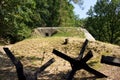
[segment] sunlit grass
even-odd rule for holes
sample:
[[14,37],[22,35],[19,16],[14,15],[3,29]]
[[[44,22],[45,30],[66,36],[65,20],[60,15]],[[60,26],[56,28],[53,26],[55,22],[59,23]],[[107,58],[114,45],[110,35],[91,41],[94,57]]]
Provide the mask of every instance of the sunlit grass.
[[[84,41],[84,39],[76,38],[69,38],[69,43],[67,45],[63,45],[61,44],[65,41],[63,40],[67,37],[48,37],[44,38],[35,38],[27,39],[23,41],[19,42],[13,45],[15,46],[12,47],[12,51],[18,56],[24,56],[24,58],[30,57],[28,58],[32,60],[38,59],[38,60],[42,59],[44,55],[52,54],[52,50],[55,49],[56,49],[69,55],[73,57],[76,57],[79,53],[82,46],[82,44]],[[97,66],[96,68],[98,68],[100,64],[100,61],[99,61],[101,57],[101,55],[107,55],[111,54],[112,51],[111,50],[112,47],[109,47],[105,44],[107,43],[95,42],[89,42],[87,49],[85,53],[85,54],[89,51],[87,50],[92,50],[93,52],[94,58],[93,56],[92,60],[89,61],[92,61],[88,63],[91,64],[92,67],[93,66]],[[98,64],[98,67],[97,65],[92,65],[93,64]]]
[[52,36],[63,37],[74,37],[85,38],[83,31],[80,30],[82,29],[75,27],[71,27],[67,28],[66,27],[62,27],[58,28],[58,29],[57,33]]
[[[38,37],[34,38],[31,38],[21,41],[17,43],[12,46],[11,50],[16,57],[22,62],[25,68],[25,69],[29,70],[33,70],[34,71],[39,67],[49,60],[49,59],[54,58],[55,58],[55,62],[49,67],[48,67],[47,71],[51,72],[55,74],[57,74],[61,71],[65,73],[65,75],[67,71],[71,69],[70,66],[70,64],[66,61],[60,58],[52,53],[53,49],[59,50],[60,51],[69,56],[73,57],[73,58],[77,57],[80,52],[82,45],[85,40],[85,39],[80,38],[76,37]],[[101,55],[113,55],[111,54],[115,51],[113,50],[119,48],[119,46],[114,45],[106,43],[104,43],[97,41],[91,42],[93,41],[89,42],[87,47],[85,51],[85,53],[86,55],[89,50],[92,50],[93,54],[93,57],[87,62],[89,66],[99,71],[102,67],[102,64],[100,63],[101,57]],[[65,45],[61,44],[66,40],[64,39],[68,38],[68,44]],[[10,64],[5,62],[4,62],[3,64]],[[82,77],[81,72],[83,71],[79,71],[80,74]],[[88,73],[85,72],[85,77]],[[57,77],[60,78],[60,76]],[[7,58],[8,60],[8,57]]]

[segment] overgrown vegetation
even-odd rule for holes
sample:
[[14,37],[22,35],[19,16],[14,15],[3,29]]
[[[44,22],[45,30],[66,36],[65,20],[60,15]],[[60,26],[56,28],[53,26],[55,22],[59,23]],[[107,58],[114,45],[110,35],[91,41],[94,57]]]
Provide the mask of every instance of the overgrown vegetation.
[[119,25],[120,21],[119,19],[120,17],[120,1],[118,0],[97,0],[97,4],[96,2],[95,6],[91,7],[89,11],[88,12],[89,17],[87,19],[85,26],[95,38],[101,41],[107,42],[120,45],[120,23]]
[[81,0],[62,0],[21,0],[23,1],[15,0],[1,0],[0,3],[0,28],[1,26],[0,33],[0,40],[1,38],[3,39],[7,42],[14,43],[18,41],[20,41],[26,38],[30,37],[32,29],[38,27],[44,27],[65,26],[75,26],[75,16],[73,12],[74,7],[73,6],[70,2],[72,1],[76,3]]
[[[68,44],[64,45],[62,45],[62,44],[66,38],[67,37],[47,37],[45,38],[39,38],[27,39],[23,41],[17,43],[13,45],[11,49],[15,56],[16,56],[21,60],[25,67],[25,69],[33,70],[33,71],[38,67],[44,63],[51,58],[53,58],[54,57],[56,61],[55,62],[55,63],[48,68],[46,72],[51,72],[53,73],[53,76],[49,77],[45,75],[44,76],[44,77],[48,77],[50,80],[57,79],[63,79],[63,76],[68,72],[66,71],[70,70],[70,65],[66,62],[68,61],[62,60],[62,59],[58,57],[53,54],[52,55],[52,50],[55,49],[56,49],[72,57],[74,57],[78,56],[79,53],[81,48],[84,41],[84,39],[76,38],[69,38]],[[101,55],[108,55],[113,56],[113,55],[118,57],[119,55],[120,57],[119,50],[120,52],[120,47],[115,45],[107,44],[109,43],[104,43],[97,41],[95,42],[89,42],[89,43],[85,52],[85,54],[90,50],[92,50],[93,54],[93,59],[92,57],[88,63],[89,65],[90,66],[92,67],[97,70],[103,69],[101,68],[104,66],[100,63]],[[85,77],[89,75],[89,74],[83,71],[79,71],[81,72],[77,72],[77,74],[76,74],[79,78],[85,76]],[[59,73],[65,73],[58,76]],[[44,79],[42,75],[41,77],[43,79]],[[101,71],[102,72],[104,70],[101,70]],[[119,52],[114,52],[117,51]],[[55,76],[57,77],[52,77]],[[46,74],[48,73],[44,73]],[[51,73],[50,74],[51,76]],[[85,74],[82,74],[83,73]]]
[[72,37],[85,38],[83,30],[82,32],[81,29],[77,27],[61,27],[57,29],[57,33],[52,36],[55,37]]
[[[101,41],[108,42],[114,44],[120,44],[120,20],[119,21],[120,13],[120,1],[118,0],[97,0],[96,4],[92,7],[90,9],[87,14],[90,15],[85,19],[80,19],[78,15],[75,15],[73,11],[74,7],[71,3],[72,2],[76,3],[77,4],[81,7],[81,4],[82,6],[84,0],[21,0],[23,1],[15,0],[1,0],[0,3],[0,28],[1,26],[0,33],[0,39],[1,43],[2,41],[6,43],[14,43],[22,40],[27,38],[31,36],[31,33],[34,28],[39,27],[62,27],[60,26],[67,27],[65,26],[74,27],[84,27],[89,30],[89,31],[95,38],[96,39]],[[65,36],[72,35],[72,34],[63,33]]]
[[[40,29],[40,28],[34,29],[33,33],[32,34],[30,38],[42,38],[42,37],[74,37],[74,38],[85,38],[85,35],[84,32],[83,32],[80,27],[53,27],[53,29],[52,28],[44,28],[44,29]],[[56,31],[51,35],[49,34],[49,36],[46,36],[46,33],[50,33],[50,32]],[[49,31],[49,30],[51,30]],[[52,31],[52,30],[54,30]],[[46,31],[47,31],[47,32]]]
[[[82,44],[84,41],[84,39],[79,38],[77,38],[73,37],[75,38],[70,37],[67,45],[62,45],[62,44],[66,38],[67,37],[48,37],[44,38],[37,38],[27,39],[23,41],[17,43],[13,45],[13,47],[11,48],[14,53],[19,56],[23,56],[24,54],[24,57],[31,57],[32,59],[37,58],[39,59],[40,58],[43,56],[48,55],[49,55],[50,58],[50,54],[51,56],[54,55],[50,53],[52,53],[52,51],[54,48],[71,56],[74,57],[78,55],[80,50],[82,46]],[[98,64],[99,62],[101,54],[102,55],[112,55],[115,50],[113,49],[119,49],[119,46],[113,45],[107,43],[103,43],[98,41],[94,42],[89,42],[89,43],[85,52],[85,54],[90,50],[94,51],[93,52],[93,56],[94,55],[93,59],[91,60],[92,62],[97,61]],[[115,56],[120,56],[120,54],[118,53],[114,53],[117,55]],[[42,56],[38,56],[39,55],[40,55]]]

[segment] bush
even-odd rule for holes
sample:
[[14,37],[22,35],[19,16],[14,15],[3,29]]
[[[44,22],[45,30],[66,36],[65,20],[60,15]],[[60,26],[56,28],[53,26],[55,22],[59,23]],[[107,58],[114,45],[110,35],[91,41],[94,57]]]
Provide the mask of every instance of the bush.
[[3,38],[5,43],[9,44],[13,44],[14,43],[22,40],[26,38],[30,37],[31,33],[31,29],[29,28],[27,28],[29,27],[24,24],[20,24],[20,26],[19,27],[15,27],[11,30],[7,30],[3,32],[5,33],[2,35],[2,39]]

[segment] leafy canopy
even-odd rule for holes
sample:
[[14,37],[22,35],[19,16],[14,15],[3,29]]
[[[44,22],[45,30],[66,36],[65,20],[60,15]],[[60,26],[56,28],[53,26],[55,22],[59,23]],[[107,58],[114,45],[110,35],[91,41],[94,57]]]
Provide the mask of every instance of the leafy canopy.
[[118,0],[97,0],[97,2],[95,6],[90,8],[90,10],[88,12],[89,17],[88,17],[85,25],[87,26],[86,28],[93,34],[96,39],[103,41],[112,43],[116,44],[120,44],[120,23],[119,25],[120,21],[120,1]]

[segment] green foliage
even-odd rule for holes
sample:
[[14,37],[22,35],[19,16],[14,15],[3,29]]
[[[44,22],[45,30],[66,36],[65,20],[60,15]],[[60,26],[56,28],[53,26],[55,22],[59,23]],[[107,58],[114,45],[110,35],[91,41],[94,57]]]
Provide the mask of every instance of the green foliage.
[[81,19],[80,20],[79,15],[75,15],[74,18],[75,16],[75,27],[83,27],[84,25],[85,19]]
[[59,21],[60,25],[59,26],[67,27],[70,26],[74,26],[75,24],[75,20],[73,10],[74,9],[73,5],[67,2],[67,0],[60,0],[61,5],[60,3],[59,16],[60,23]]
[[116,44],[120,44],[120,23],[119,25],[120,21],[119,19],[120,15],[120,1],[118,0],[98,0],[95,6],[93,8],[92,6],[88,13],[89,16],[86,22],[86,26],[87,26],[86,28],[92,33],[95,38],[99,40],[108,42]]
[[[1,14],[0,18],[1,17],[0,23],[2,28],[3,28],[0,32],[1,36],[4,38],[8,38],[11,42],[12,43],[13,43],[17,41],[21,40],[30,36],[30,31],[31,33],[30,29],[34,26],[31,25],[30,27],[29,23],[32,23],[32,21],[31,17],[34,11],[33,11],[35,7],[35,2],[32,0],[25,0],[21,1],[17,0],[4,0],[0,2],[1,6],[0,8],[1,8],[0,10]],[[2,34],[3,33],[5,34]]]
[[41,24],[38,25],[43,27],[46,26],[48,27],[57,26],[59,25],[59,12],[60,6],[59,8],[60,4],[60,1],[58,0],[36,0],[36,10],[39,15],[41,18]]
[[[74,16],[75,16],[73,12],[74,7],[70,3],[68,0],[20,0],[1,0],[0,3],[0,28],[1,26],[0,33],[0,38],[4,38],[8,40],[9,42],[9,40],[13,43],[17,41],[23,40],[31,35],[31,31],[33,28],[40,27],[50,27],[65,26],[63,27],[70,26],[76,26],[75,20],[76,20]],[[76,22],[78,22],[77,20]]]

